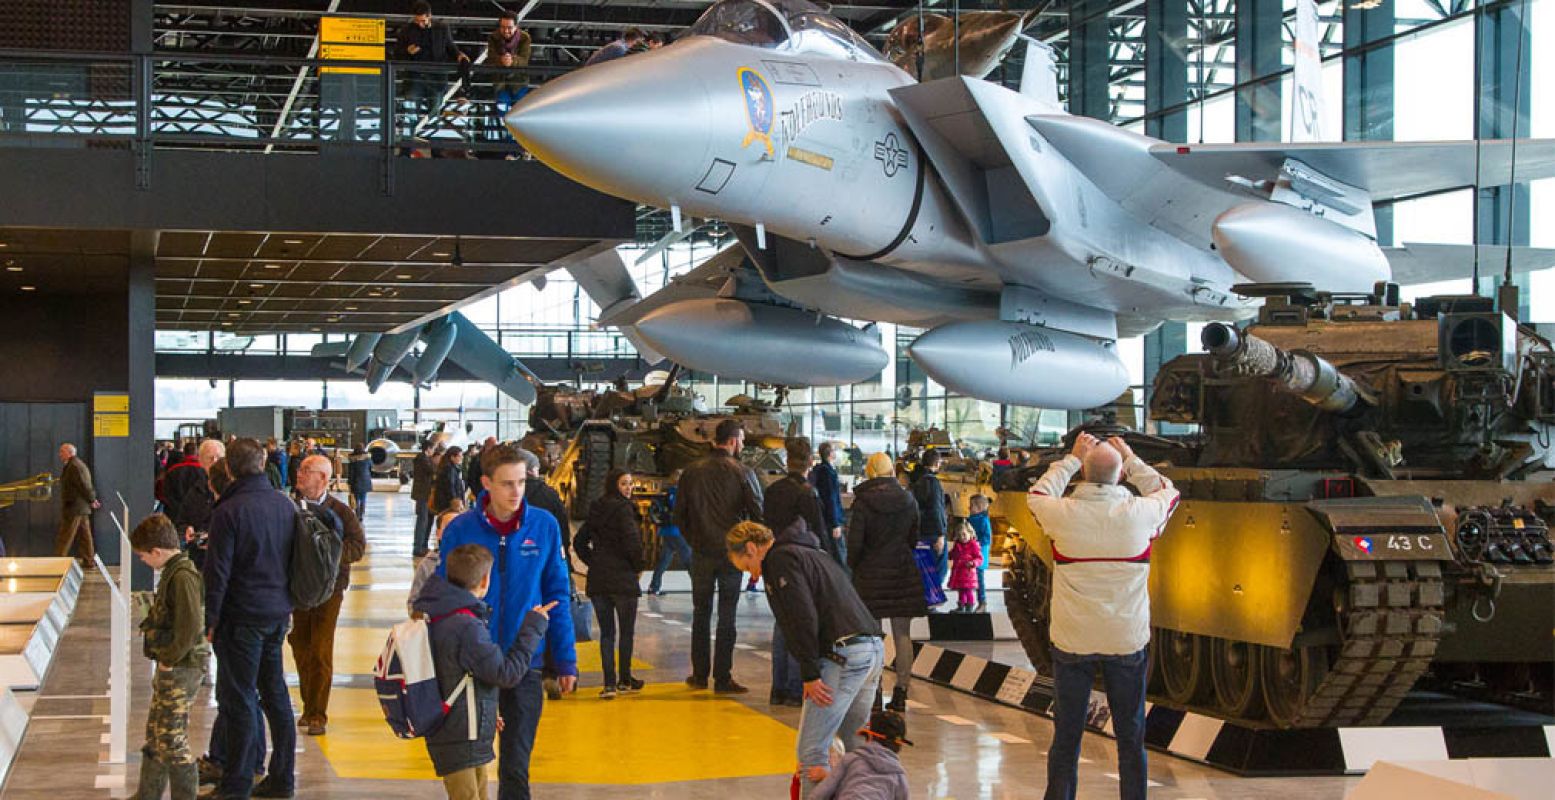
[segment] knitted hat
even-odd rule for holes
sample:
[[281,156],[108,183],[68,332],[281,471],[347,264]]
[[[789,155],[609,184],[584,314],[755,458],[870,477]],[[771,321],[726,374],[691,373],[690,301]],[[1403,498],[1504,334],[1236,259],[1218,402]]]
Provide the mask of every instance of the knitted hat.
[[867,738],[889,742],[899,745],[903,744],[910,745],[914,744],[909,740],[905,739],[906,729],[905,721],[901,714],[887,709],[877,709],[872,712],[868,727],[858,732]]

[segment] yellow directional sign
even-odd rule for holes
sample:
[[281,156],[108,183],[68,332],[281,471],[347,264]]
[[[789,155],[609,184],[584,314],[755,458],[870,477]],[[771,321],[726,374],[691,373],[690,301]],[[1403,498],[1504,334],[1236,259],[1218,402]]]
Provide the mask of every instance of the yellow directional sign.
[[93,419],[93,435],[97,438],[124,438],[130,435],[129,415],[114,413],[95,413]]
[[129,394],[117,394],[103,393],[94,395],[93,410],[97,413],[112,413],[127,414],[129,410]]
[[[365,61],[384,61],[385,20],[348,17],[322,17],[319,30],[320,58],[324,60]],[[370,67],[325,67],[320,69],[321,74],[378,74],[380,70]]]
[[343,44],[372,44],[381,45],[385,43],[385,21],[381,19],[372,19],[348,17],[322,17],[320,23],[319,36],[321,42]]

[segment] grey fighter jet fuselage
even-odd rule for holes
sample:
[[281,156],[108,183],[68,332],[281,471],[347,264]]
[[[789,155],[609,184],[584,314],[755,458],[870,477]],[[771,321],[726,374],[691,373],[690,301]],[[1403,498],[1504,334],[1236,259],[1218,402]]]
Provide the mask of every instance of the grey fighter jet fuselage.
[[[1207,158],[1238,158],[1268,172],[1236,183],[1186,149],[1066,113],[1057,101],[1054,72],[1029,65],[1021,93],[965,76],[918,84],[842,24],[803,0],[725,0],[711,7],[685,38],[670,46],[576,71],[542,86],[512,110],[506,124],[522,144],[551,167],[597,190],[690,217],[718,218],[733,225],[753,267],[777,301],[816,314],[930,328],[911,349],[916,362],[939,383],[972,396],[1009,403],[1074,408],[1108,403],[1129,385],[1115,349],[1116,338],[1146,333],[1165,320],[1235,320],[1251,312],[1230,290],[1238,282],[1308,281],[1330,291],[1363,292],[1389,277],[1388,262],[1374,240],[1368,192],[1272,150],[1209,153]],[[867,379],[842,366],[873,363],[866,352],[819,370],[813,360],[762,358],[759,315],[724,315],[716,337],[663,341],[637,330],[654,349],[693,368],[714,360],[725,377],[745,378],[732,355],[747,351],[764,381],[808,385]],[[652,318],[662,330],[678,313],[708,332],[710,304],[656,307]],[[833,334],[817,357],[843,345]],[[782,334],[792,345],[800,335],[790,324]]]

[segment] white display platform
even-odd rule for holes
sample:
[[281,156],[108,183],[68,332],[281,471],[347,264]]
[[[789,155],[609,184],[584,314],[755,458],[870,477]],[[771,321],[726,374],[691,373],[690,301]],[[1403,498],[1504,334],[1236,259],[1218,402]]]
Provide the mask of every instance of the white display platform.
[[46,676],[61,636],[73,614],[82,579],[82,571],[72,558],[17,559],[0,559],[0,686],[15,691],[34,691]]

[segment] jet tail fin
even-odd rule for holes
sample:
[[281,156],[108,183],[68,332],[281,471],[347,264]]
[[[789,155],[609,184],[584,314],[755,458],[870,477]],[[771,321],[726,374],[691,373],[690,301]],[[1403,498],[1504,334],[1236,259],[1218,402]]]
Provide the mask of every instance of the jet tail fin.
[[1322,128],[1325,101],[1322,83],[1322,72],[1318,18],[1315,0],[1297,0],[1294,48],[1295,56],[1291,113],[1291,141],[1300,143],[1325,141],[1325,133]]
[[1056,108],[1060,107],[1058,92],[1058,74],[1054,50],[1048,45],[1033,38],[1022,36],[1026,45],[1020,88],[1020,93],[1048,104]]
[[[1393,270],[1393,282],[1404,285],[1470,278],[1477,249],[1474,245],[1459,245],[1407,243],[1400,247],[1387,247],[1382,249]],[[1511,248],[1513,274],[1527,273],[1555,266],[1555,249],[1515,246]],[[1504,273],[1509,248],[1499,245],[1479,245],[1477,251],[1481,276],[1497,276]]]

